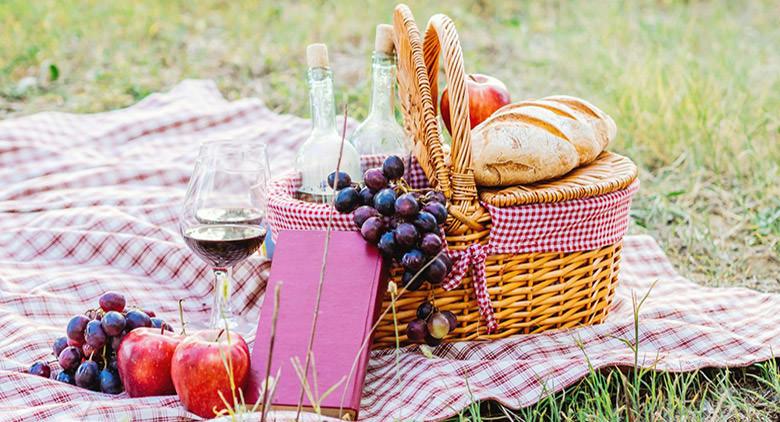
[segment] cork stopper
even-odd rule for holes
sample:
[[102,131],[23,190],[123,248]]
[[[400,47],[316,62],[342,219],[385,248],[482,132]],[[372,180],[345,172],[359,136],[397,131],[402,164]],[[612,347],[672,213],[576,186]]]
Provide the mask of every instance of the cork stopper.
[[394,33],[393,26],[388,24],[379,24],[376,28],[375,44],[374,51],[390,55],[394,53]]
[[329,63],[327,47],[325,44],[319,43],[315,43],[307,46],[306,52],[307,64],[309,68],[329,68]]

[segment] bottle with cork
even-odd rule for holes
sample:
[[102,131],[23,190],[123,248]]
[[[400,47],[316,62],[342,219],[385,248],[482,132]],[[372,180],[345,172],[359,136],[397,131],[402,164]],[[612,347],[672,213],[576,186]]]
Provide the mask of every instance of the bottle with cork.
[[348,174],[353,181],[360,181],[362,177],[359,155],[353,145],[347,141],[343,142],[343,152],[341,152],[342,145],[341,136],[336,124],[333,78],[329,63],[327,48],[325,44],[312,44],[307,47],[306,53],[308,69],[307,77],[309,90],[312,130],[308,138],[298,151],[295,166],[302,176],[301,185],[296,196],[303,201],[328,203],[334,193],[333,189],[327,185],[327,176],[335,171],[341,153],[340,171]]
[[381,24],[376,27],[375,45],[372,60],[372,88],[371,103],[368,116],[355,131],[350,139],[360,155],[397,155],[401,157],[407,156],[410,149],[403,129],[396,120],[394,108],[395,98],[396,66],[393,26],[385,24]]

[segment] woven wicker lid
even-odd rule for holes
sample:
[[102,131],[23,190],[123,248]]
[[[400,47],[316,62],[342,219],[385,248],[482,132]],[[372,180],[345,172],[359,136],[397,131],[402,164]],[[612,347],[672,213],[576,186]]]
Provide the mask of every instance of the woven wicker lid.
[[637,178],[638,170],[635,164],[628,158],[605,150],[593,163],[580,167],[560,178],[528,185],[497,189],[480,188],[480,199],[487,204],[502,207],[506,207],[533,203],[556,202],[589,197],[605,194],[626,188]]

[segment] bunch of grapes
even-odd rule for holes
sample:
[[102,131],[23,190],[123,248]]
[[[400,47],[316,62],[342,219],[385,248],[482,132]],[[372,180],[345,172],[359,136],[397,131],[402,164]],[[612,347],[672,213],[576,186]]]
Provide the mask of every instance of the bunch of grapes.
[[[416,291],[426,282],[438,286],[452,269],[452,263],[447,253],[442,250],[444,246],[442,225],[446,221],[448,214],[445,197],[441,192],[410,189],[402,177],[404,173],[404,163],[398,156],[388,156],[381,167],[369,169],[363,174],[364,186],[352,183],[349,175],[342,172],[329,174],[327,184],[337,190],[334,206],[341,213],[353,213],[353,219],[365,240],[377,246],[385,258],[393,260],[403,267],[402,284],[407,290]],[[439,343],[449,330],[437,338]]]
[[[99,299],[99,308],[89,310],[85,313],[72,317],[66,327],[66,336],[57,338],[53,344],[53,353],[62,369],[56,376],[56,380],[84,388],[109,394],[120,394],[124,388],[118,373],[116,358],[116,353],[124,335],[136,328],[149,327],[172,331],[172,327],[163,320],[157,317],[153,311],[130,308],[126,308],[125,296],[115,292],[105,292]],[[47,362],[37,361],[31,367],[28,373],[49,378],[51,374],[51,368]]]
[[408,339],[413,342],[419,343],[423,342],[432,347],[439,345],[444,337],[454,330],[457,325],[457,320],[455,314],[449,311],[440,312],[433,303],[426,301],[419,306],[416,313],[417,318],[408,324],[406,332]]

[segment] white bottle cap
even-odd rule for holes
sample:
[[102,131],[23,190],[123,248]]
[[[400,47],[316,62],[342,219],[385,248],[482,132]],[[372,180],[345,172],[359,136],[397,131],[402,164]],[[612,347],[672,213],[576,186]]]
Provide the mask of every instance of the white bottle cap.
[[384,53],[389,55],[393,54],[394,50],[394,30],[392,25],[386,24],[380,24],[376,26],[375,44],[374,51]]
[[327,47],[325,44],[319,43],[315,43],[307,46],[306,52],[307,64],[309,68],[329,68],[329,63]]

